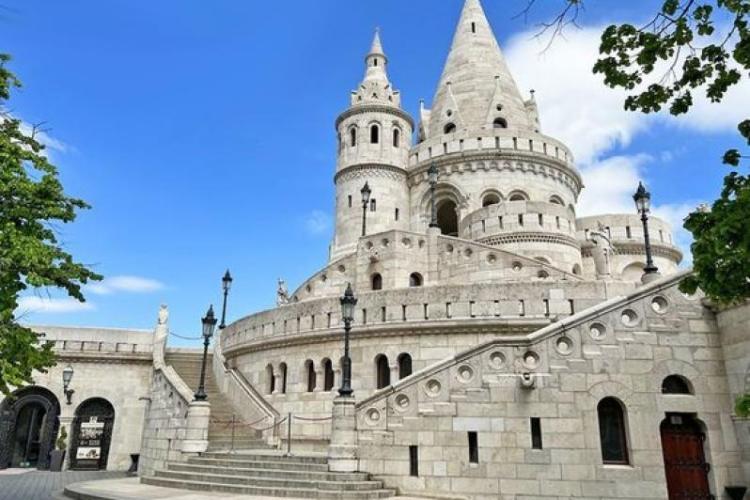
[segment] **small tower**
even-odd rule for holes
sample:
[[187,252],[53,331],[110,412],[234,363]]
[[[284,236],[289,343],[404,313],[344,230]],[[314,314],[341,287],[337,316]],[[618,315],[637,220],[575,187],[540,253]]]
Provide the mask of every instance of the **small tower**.
[[413,120],[401,107],[400,93],[392,87],[387,74],[388,60],[383,50],[379,32],[377,29],[371,48],[365,59],[366,67],[365,77],[357,89],[351,93],[350,107],[339,116],[336,122],[338,137],[337,169],[334,181],[336,185],[336,225],[329,258],[334,260],[354,251],[362,232],[362,215],[363,209],[360,192],[366,181],[371,189],[371,199],[367,211],[367,235],[393,229],[409,229],[409,194],[406,171],[413,130]]

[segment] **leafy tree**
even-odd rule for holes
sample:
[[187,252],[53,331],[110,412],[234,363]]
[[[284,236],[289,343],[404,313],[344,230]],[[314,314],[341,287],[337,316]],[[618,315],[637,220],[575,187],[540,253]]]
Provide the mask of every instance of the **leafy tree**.
[[89,208],[84,201],[66,196],[59,180],[57,170],[44,153],[45,146],[40,142],[36,128],[29,129],[7,111],[6,104],[13,88],[20,87],[20,81],[7,69],[8,55],[0,54],[0,393],[9,394],[13,388],[32,383],[32,371],[37,370],[43,372],[56,363],[51,344],[43,341],[31,330],[19,324],[15,315],[20,294],[28,288],[53,287],[60,288],[79,301],[85,301],[80,287],[90,280],[98,280],[102,278],[75,261],[71,255],[64,251],[58,240],[54,224],[72,222],[76,217],[77,210]]
[[[710,102],[720,103],[728,90],[750,76],[750,0],[663,0],[657,13],[642,27],[626,23],[607,27],[601,37],[600,56],[593,69],[594,73],[602,74],[606,85],[613,88],[622,88],[629,92],[624,104],[626,111],[657,112],[665,108],[673,115],[687,114],[694,104],[693,95],[702,92]],[[750,176],[738,173],[741,160],[749,158],[740,151],[750,145],[750,118],[739,122],[737,129],[743,146],[726,151],[721,161],[732,169],[725,178],[721,195],[709,210],[699,209],[688,215],[684,226],[695,238],[692,246],[694,275],[681,283],[681,291],[693,293],[700,287],[707,296],[722,304],[736,303],[750,298]],[[583,9],[584,0],[562,0],[565,6],[553,22],[542,24],[542,32],[551,32],[551,41],[569,25],[575,25]],[[524,14],[535,4],[535,0],[529,0]]]

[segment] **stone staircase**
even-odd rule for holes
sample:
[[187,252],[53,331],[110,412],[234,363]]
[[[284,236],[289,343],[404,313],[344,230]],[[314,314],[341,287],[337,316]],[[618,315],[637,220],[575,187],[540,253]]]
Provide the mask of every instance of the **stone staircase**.
[[[239,424],[241,420],[232,403],[219,389],[214,378],[212,367],[212,354],[208,354],[205,383],[205,388],[211,407],[211,419],[208,436],[210,450],[229,450],[232,446],[232,425],[227,423],[231,421],[234,414]],[[172,366],[185,383],[194,391],[198,389],[202,358],[202,352],[168,351],[165,356],[166,363]],[[245,425],[234,425],[234,450],[242,450],[264,448],[265,444],[261,437],[259,432]]]
[[198,491],[230,493],[240,495],[351,500],[389,498],[395,495],[395,490],[384,488],[381,481],[374,480],[365,472],[345,473],[330,473],[326,457],[322,455],[286,456],[280,452],[269,450],[257,450],[237,453],[217,452],[207,452],[198,457],[189,458],[187,462],[169,463],[166,470],[157,470],[154,476],[141,478],[142,483],[157,486],[186,489]]

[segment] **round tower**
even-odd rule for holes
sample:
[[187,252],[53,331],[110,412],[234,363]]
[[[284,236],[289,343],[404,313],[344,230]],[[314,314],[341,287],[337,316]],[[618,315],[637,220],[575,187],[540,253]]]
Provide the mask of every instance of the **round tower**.
[[580,244],[576,238],[575,206],[583,183],[573,163],[573,156],[563,143],[541,133],[539,114],[534,97],[524,99],[515,82],[479,0],[466,0],[431,108],[421,105],[419,142],[411,151],[409,172],[411,191],[412,231],[424,230],[429,222],[431,194],[427,171],[433,165],[438,169],[439,177],[436,192],[437,223],[442,233],[502,248],[580,275],[582,267]]
[[400,93],[390,85],[387,73],[388,60],[383,51],[379,34],[376,30],[371,49],[365,59],[366,71],[364,79],[356,90],[351,93],[351,106],[337,118],[338,150],[336,175],[334,179],[336,186],[336,226],[330,254],[331,261],[354,251],[363,228],[363,204],[361,191],[366,182],[371,192],[366,209],[366,233],[371,234],[394,229],[409,229],[409,192],[406,172],[413,129],[413,120],[401,107]]

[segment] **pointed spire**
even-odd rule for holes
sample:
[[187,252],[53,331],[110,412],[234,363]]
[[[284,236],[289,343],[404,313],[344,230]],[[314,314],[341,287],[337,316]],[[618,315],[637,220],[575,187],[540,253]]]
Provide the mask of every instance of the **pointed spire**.
[[365,76],[359,87],[352,95],[352,105],[377,103],[380,104],[400,107],[400,97],[399,92],[393,89],[388,78],[387,69],[388,60],[383,49],[380,33],[380,29],[376,28],[372,44],[370,50],[365,58],[366,68]]
[[[488,20],[479,0],[466,0],[433,103],[429,128],[429,136],[441,135],[446,124],[453,123],[459,127],[475,129],[484,127],[492,128],[494,119],[503,118],[509,127],[533,130],[534,126],[515,82],[508,68]],[[451,118],[457,115],[461,117],[462,124],[455,123]]]
[[385,58],[385,53],[384,53],[381,41],[380,34],[380,28],[376,26],[374,37],[370,51],[369,55],[379,55]]

